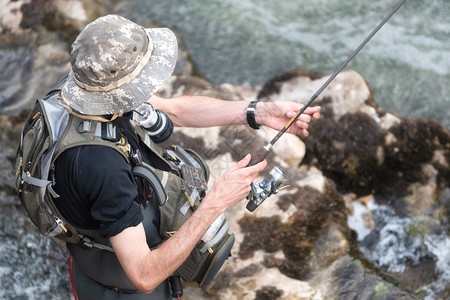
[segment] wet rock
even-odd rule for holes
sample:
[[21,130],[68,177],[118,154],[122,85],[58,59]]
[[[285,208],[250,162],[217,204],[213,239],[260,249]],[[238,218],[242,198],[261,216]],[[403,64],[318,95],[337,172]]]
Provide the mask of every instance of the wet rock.
[[2,145],[1,149],[16,149],[20,140],[20,136],[25,119],[29,113],[29,110],[22,110],[21,114],[15,117],[11,117],[4,115],[0,115],[0,128],[3,128],[0,132],[0,140]]
[[407,191],[408,195],[403,198],[406,203],[406,208],[408,212],[408,216],[417,216],[426,214],[431,211],[432,207],[437,200],[436,196],[437,190],[437,178],[438,172],[432,165],[426,164],[422,166],[422,170],[421,172],[424,178],[422,182],[417,182],[413,183],[408,187]]
[[283,291],[282,290],[278,290],[276,287],[272,286],[265,286],[261,289],[256,291],[256,294],[255,299],[271,300],[278,299],[283,295]]
[[21,93],[21,79],[30,80],[30,73],[32,62],[32,58],[29,52],[26,48],[19,48],[16,50],[4,49],[0,49],[0,68],[3,70],[0,75],[0,106],[10,106],[15,104],[16,96]]
[[66,299],[70,298],[70,283],[68,270],[63,251],[48,239],[41,236],[30,220],[16,195],[14,180],[15,149],[11,146],[16,137],[18,124],[7,117],[0,115],[0,125],[2,129],[0,136],[1,145],[0,150],[0,283],[2,287],[0,298],[5,299],[29,299],[33,298],[52,299],[58,294],[57,298]]
[[446,216],[450,216],[450,188],[444,188],[442,192],[442,197],[441,201],[446,213]]
[[[348,210],[351,214],[354,208],[350,203],[358,198],[367,208],[369,200],[374,197],[400,218],[390,215],[391,225],[383,223],[382,216],[374,216],[370,210],[360,216],[365,228],[374,232],[365,238],[363,242],[374,245],[384,245],[386,248],[371,248],[370,253],[378,253],[377,257],[385,261],[385,268],[395,263],[405,273],[411,274],[420,269],[419,279],[424,273],[437,280],[431,286],[439,286],[440,279],[436,279],[435,274],[440,272],[433,262],[434,254],[430,254],[425,244],[418,239],[406,236],[402,237],[402,242],[395,241],[395,235],[400,234],[410,220],[431,219],[436,221],[431,223],[413,222],[410,227],[412,232],[422,229],[424,239],[428,234],[442,231],[447,226],[448,208],[442,207],[440,195],[446,195],[449,181],[448,168],[450,132],[434,121],[399,117],[378,107],[372,97],[367,83],[352,72],[345,72],[330,85],[329,93],[324,93],[316,102],[322,106],[322,118],[310,124],[310,136],[304,140],[306,147],[306,154],[302,164],[316,167],[322,171],[323,175],[333,180],[342,193],[356,194],[348,199]],[[289,72],[270,81],[265,86],[265,91],[273,101],[281,101],[285,99],[305,98],[320,86],[327,78],[313,77],[301,72]],[[418,288],[417,281],[414,276],[400,276],[393,268],[389,273],[410,289]],[[284,209],[288,209],[289,203],[285,197],[280,203]],[[392,257],[398,256],[395,260],[384,259],[382,253]],[[355,244],[343,230],[353,250]],[[307,194],[308,189],[303,188],[302,192]],[[378,285],[379,291],[383,291],[382,285]],[[408,249],[408,244],[410,249],[415,249],[413,254]],[[377,262],[378,267],[384,265]],[[360,288],[355,286],[351,290]]]
[[[428,287],[443,271],[437,267],[443,263],[431,253],[432,244],[416,242],[431,233],[443,235],[442,224],[446,224],[450,211],[450,133],[435,121],[410,119],[397,116],[378,107],[366,81],[356,72],[348,71],[340,74],[314,103],[322,106],[322,119],[311,122],[309,138],[303,139],[287,135],[273,149],[268,159],[269,167],[280,164],[286,171],[290,186],[268,199],[252,213],[247,212],[245,200],[226,212],[236,243],[230,258],[209,287],[202,290],[191,284],[185,285],[185,295],[193,299],[408,299],[424,295],[422,283]],[[0,74],[0,110],[17,117],[0,116],[2,146],[0,165],[1,242],[11,248],[20,250],[11,262],[2,262],[4,273],[0,280],[4,286],[20,281],[30,268],[40,270],[32,275],[37,278],[44,273],[67,279],[64,258],[33,232],[32,226],[13,194],[14,151],[26,110],[36,97],[41,97],[68,72],[69,48],[71,41],[84,24],[113,9],[104,5],[103,1],[21,1],[6,1],[6,7],[0,11],[0,67],[5,71]],[[270,80],[262,87],[215,85],[199,77],[192,76],[196,69],[180,42],[179,66],[169,83],[158,93],[165,98],[187,94],[211,96],[231,100],[252,100],[258,98],[276,102],[290,100],[305,102],[329,77],[319,73],[310,73],[298,70],[282,74]],[[384,263],[369,262],[370,255],[362,253],[355,233],[348,228],[347,219],[352,201],[368,206],[372,195],[404,217],[415,218],[407,222],[400,218],[394,219],[407,228],[404,237],[421,254],[408,258],[409,252],[400,260],[402,271],[389,271]],[[223,126],[209,129],[176,129],[170,141],[195,150],[206,158],[211,169],[211,184],[239,159],[263,146],[274,132],[269,130],[254,131],[246,126]],[[69,283],[63,280],[42,293],[43,299],[54,293],[64,298],[69,297]],[[374,246],[382,244],[378,238],[385,233],[378,229],[364,239],[365,245],[374,252],[384,252]],[[367,228],[375,228],[382,217],[367,213],[364,221]],[[40,264],[21,265],[22,256],[34,258]],[[37,282],[30,278],[22,287],[23,291]],[[11,297],[25,297],[23,293],[8,292]],[[13,268],[18,269],[19,277],[11,277]],[[9,232],[20,232],[21,239]],[[256,181],[261,181],[265,174],[261,174]],[[417,259],[413,263],[401,261]]]
[[[36,98],[44,96],[47,91],[55,87],[62,78],[67,74],[69,58],[68,51],[71,43],[82,27],[85,21],[84,11],[80,5],[76,6],[77,1],[69,1],[66,6],[61,5],[60,1],[24,1],[8,1],[0,14],[0,62],[3,71],[0,77],[0,112],[15,115],[19,114],[22,109],[30,107]],[[17,49],[20,51],[14,51],[10,49]]]
[[345,234],[335,227],[327,227],[324,231],[314,244],[314,246],[310,253],[311,259],[310,263],[311,269],[311,274],[319,274],[322,270],[327,268],[340,258],[348,254],[350,247],[349,238]]
[[282,222],[277,216],[257,218],[250,216],[246,216],[242,219],[239,222],[245,235],[239,251],[240,257],[244,259],[252,256],[255,251],[260,249],[266,252],[271,253],[282,250],[285,259],[277,265],[281,272],[291,277],[304,280],[308,278],[311,270],[309,265],[311,261],[314,246],[319,238],[325,233],[330,226],[337,228],[342,228],[343,231],[348,233],[345,223],[344,205],[333,185],[328,183],[326,185],[323,193],[317,193],[315,198],[309,198],[291,197],[299,202],[297,205],[301,205],[299,209],[290,215],[286,222]]
[[[355,237],[348,227],[346,205],[334,182],[353,191],[355,183],[343,184],[350,180],[358,180],[356,192],[372,190],[373,172],[392,158],[384,152],[381,160],[379,147],[385,142],[385,129],[378,127],[377,123],[365,113],[354,113],[341,116],[350,137],[346,139],[337,130],[332,134],[327,133],[322,150],[330,154],[330,166],[325,167],[318,149],[321,145],[312,133],[306,140],[306,145],[313,146],[313,153],[299,168],[288,162],[289,155],[281,159],[280,150],[274,148],[268,164],[285,166],[291,186],[265,201],[253,214],[248,213],[245,208],[245,201],[226,212],[231,231],[235,233],[237,242],[231,257],[209,287],[201,291],[188,283],[185,294],[207,299],[236,299],[262,297],[277,299],[317,298],[350,297],[361,294],[368,297],[409,299],[408,295],[391,282],[384,279],[349,255],[355,247]],[[254,131],[242,126],[225,126],[216,128],[200,129],[177,128],[170,142],[180,143],[185,147],[195,149],[207,159],[211,169],[211,183],[240,158],[264,144],[265,140]],[[433,202],[422,202],[423,195],[442,194],[439,187],[443,185],[440,170],[445,169],[447,150],[436,142],[421,167],[420,181],[405,180],[406,191],[404,197],[410,196],[411,206],[417,208],[417,215],[434,207]],[[243,94],[250,98],[258,91],[247,87],[215,86],[199,78],[179,76],[173,78],[160,94],[167,97],[188,93],[209,95],[230,99],[240,99]],[[16,135],[21,127],[12,118],[4,116],[3,121],[8,131],[2,132],[2,138],[7,139]],[[414,265],[408,272],[419,271],[427,276],[436,274],[436,269],[424,257],[423,264]],[[393,122],[388,129],[394,138],[388,146],[398,145],[404,140],[396,129],[399,123]],[[372,196],[358,197],[358,193],[352,193],[349,200],[356,200],[366,205]],[[413,276],[398,276],[398,280],[415,288],[415,283],[407,280]],[[319,135],[333,128],[325,127],[322,132],[317,128],[312,130]],[[335,120],[331,118],[322,123],[336,125]],[[367,221],[373,222],[373,217],[368,216]],[[445,141],[445,134],[439,137]]]
[[355,199],[354,201],[359,202],[365,205],[366,207],[370,201],[373,200],[373,195],[369,194],[371,195],[366,195]]
[[[324,115],[328,118],[332,117],[337,122],[344,114],[363,112],[376,121],[380,120],[375,111],[375,103],[373,100],[370,89],[363,77],[354,71],[346,71],[337,76],[315,101],[314,105],[328,104],[331,115]],[[274,102],[291,100],[302,103],[306,103],[317,90],[324,84],[328,77],[323,74],[317,73],[308,73],[301,71],[292,71],[269,80],[262,88],[265,97]],[[331,96],[334,101],[328,101]]]
[[[449,132],[442,125],[430,120],[415,120],[399,117],[378,107],[372,97],[368,85],[359,75],[351,70],[340,74],[318,98],[315,103],[322,106],[322,118],[310,125],[310,136],[305,140],[306,148],[305,164],[315,164],[329,177],[333,179],[341,188],[359,193],[370,193],[374,190],[402,193],[411,182],[418,181],[422,178],[420,163],[429,162],[439,166],[442,180],[447,179],[448,173],[445,163],[448,159]],[[279,76],[269,81],[263,88],[267,97],[273,101],[292,100],[305,101],[328,77],[315,77],[299,72],[290,72],[283,76]]]
[[369,271],[362,265],[360,261],[352,259],[350,256],[344,256],[338,260],[331,266],[322,273],[318,275],[313,279],[319,283],[317,287],[322,289],[325,299],[416,299],[416,297],[410,295],[396,286],[395,283],[391,283],[386,281],[382,278]]

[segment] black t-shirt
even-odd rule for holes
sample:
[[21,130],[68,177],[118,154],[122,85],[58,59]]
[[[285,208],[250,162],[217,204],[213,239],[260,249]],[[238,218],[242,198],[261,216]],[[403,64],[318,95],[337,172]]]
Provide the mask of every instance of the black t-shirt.
[[138,192],[130,167],[122,155],[115,150],[105,146],[90,145],[72,148],[62,153],[55,163],[55,191],[61,196],[53,201],[67,221],[81,228],[88,229],[99,229],[101,236],[110,237],[119,233],[128,227],[137,226],[143,219],[139,203],[135,202]]
[[[56,205],[66,220],[72,224],[85,229],[99,229],[101,235],[105,237],[111,237],[121,232],[128,227],[137,226],[143,219],[140,206],[137,202],[138,196],[137,186],[131,171],[131,167],[120,153],[116,150],[106,146],[96,145],[74,147],[63,152],[55,162],[55,178],[56,184],[54,189],[61,196],[54,201]],[[139,140],[130,123],[130,114],[113,121],[113,124],[119,127],[133,149],[140,148]],[[161,160],[143,151],[143,160],[154,166],[162,166]]]

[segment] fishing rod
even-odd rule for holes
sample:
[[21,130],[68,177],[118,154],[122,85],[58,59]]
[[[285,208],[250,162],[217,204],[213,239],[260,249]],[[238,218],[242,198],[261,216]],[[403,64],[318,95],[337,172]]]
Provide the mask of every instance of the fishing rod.
[[[271,148],[299,117],[316,99],[322,92],[361,50],[379,30],[397,11],[407,0],[402,0],[391,11],[376,27],[345,61],[328,79],[299,111],[276,135],[268,144],[259,149],[254,153],[252,155],[248,166],[254,165],[264,160],[268,155]],[[277,192],[277,189],[281,183],[281,179],[284,175],[284,171],[280,173],[282,170],[279,169],[275,172],[276,176],[269,177],[274,180],[272,182],[266,179],[257,186],[252,182],[252,190],[247,198],[250,200],[247,207],[251,212],[264,201],[269,196]],[[266,180],[269,185],[264,188],[265,182]],[[257,195],[263,195],[264,200],[262,198]],[[277,185],[276,188],[270,186]]]

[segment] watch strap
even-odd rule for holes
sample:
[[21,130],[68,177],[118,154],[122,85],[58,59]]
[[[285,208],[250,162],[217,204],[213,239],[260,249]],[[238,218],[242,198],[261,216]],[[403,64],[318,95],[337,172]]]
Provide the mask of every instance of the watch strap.
[[247,109],[247,121],[250,127],[254,129],[259,129],[261,125],[260,125],[256,123],[255,114],[255,108],[258,101],[251,101],[248,106]]

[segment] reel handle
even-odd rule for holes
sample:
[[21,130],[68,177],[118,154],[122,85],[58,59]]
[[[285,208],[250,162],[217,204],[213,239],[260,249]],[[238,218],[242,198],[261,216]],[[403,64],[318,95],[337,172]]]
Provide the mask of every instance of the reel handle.
[[261,147],[261,148],[251,155],[251,159],[247,167],[252,166],[262,161],[268,156],[269,152],[265,147]]

